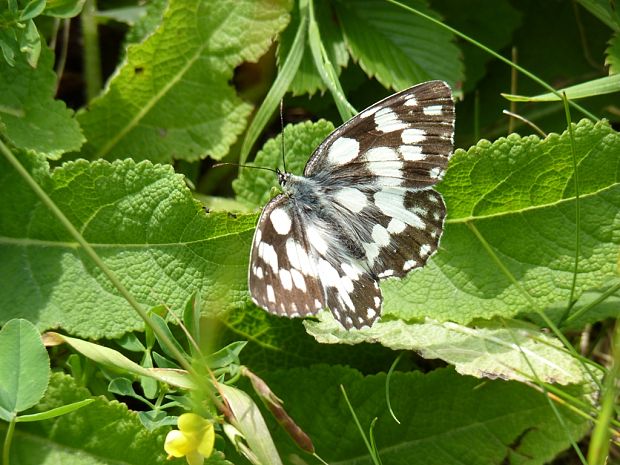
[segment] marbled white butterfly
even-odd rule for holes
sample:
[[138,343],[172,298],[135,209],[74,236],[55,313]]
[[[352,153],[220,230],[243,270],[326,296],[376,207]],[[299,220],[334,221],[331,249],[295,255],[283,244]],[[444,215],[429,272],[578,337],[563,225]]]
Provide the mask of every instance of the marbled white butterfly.
[[444,81],[431,81],[417,85],[388,97],[363,111],[331,133],[312,154],[302,176],[276,171],[283,193],[272,199],[262,211],[253,240],[249,273],[249,286],[253,302],[272,313],[292,317],[313,315],[326,307],[346,329],[371,326],[381,313],[383,301],[378,279],[403,276],[413,269],[423,266],[437,248],[443,227],[445,208],[442,197],[431,187],[441,179],[453,149],[454,107],[450,87]]

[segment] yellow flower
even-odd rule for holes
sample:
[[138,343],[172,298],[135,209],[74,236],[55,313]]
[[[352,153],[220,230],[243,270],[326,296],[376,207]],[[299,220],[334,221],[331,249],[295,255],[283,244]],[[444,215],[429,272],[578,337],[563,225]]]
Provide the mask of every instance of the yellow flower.
[[171,430],[166,437],[164,447],[165,451],[169,454],[168,458],[185,456],[189,465],[202,465],[205,458],[209,457],[213,450],[215,436],[213,424],[196,414],[192,413],[185,413],[180,416],[177,423],[179,430]]

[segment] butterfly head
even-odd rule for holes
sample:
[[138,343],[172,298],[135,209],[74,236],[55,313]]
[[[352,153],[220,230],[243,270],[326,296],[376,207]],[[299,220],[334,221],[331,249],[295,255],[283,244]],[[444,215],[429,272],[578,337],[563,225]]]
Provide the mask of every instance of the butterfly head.
[[280,186],[284,188],[287,182],[289,181],[290,177],[290,173],[284,172],[282,171],[278,168],[276,168],[276,173],[278,177],[278,181],[280,185]]

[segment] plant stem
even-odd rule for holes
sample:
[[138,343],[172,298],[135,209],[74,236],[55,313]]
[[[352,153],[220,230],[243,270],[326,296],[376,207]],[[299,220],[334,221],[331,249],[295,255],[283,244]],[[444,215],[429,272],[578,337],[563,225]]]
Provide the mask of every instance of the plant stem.
[[5,438],[3,449],[3,465],[10,465],[9,455],[10,449],[11,444],[15,428],[16,416],[14,415],[10,422],[9,422]]
[[96,11],[96,0],[86,0],[81,16],[81,23],[83,43],[83,57],[84,75],[86,83],[86,99],[89,103],[93,98],[97,96],[102,87],[101,59],[99,45],[99,39],[97,26]]

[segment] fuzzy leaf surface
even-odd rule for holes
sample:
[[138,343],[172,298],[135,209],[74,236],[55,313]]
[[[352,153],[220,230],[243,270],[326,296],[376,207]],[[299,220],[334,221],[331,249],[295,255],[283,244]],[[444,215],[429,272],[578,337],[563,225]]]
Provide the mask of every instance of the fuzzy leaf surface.
[[[88,162],[84,160],[67,163],[50,174],[45,161],[35,157],[23,157],[23,161],[48,194],[138,301],[146,307],[164,303],[174,311],[181,311],[186,300],[194,292],[201,292],[203,310],[215,313],[247,304],[246,281],[248,254],[256,215],[231,216],[223,212],[206,214],[193,198],[182,177],[174,173],[171,167],[130,160]],[[117,337],[128,331],[141,328],[143,324],[131,308],[68,233],[1,157],[0,162],[0,255],[4,258],[0,262],[0,304],[2,321],[15,317],[23,317],[35,323],[39,329],[60,328],[80,337]]]
[[12,67],[5,61],[0,59],[0,126],[0,130],[11,143],[18,148],[44,154],[51,159],[58,159],[65,152],[78,150],[85,139],[77,122],[73,117],[73,113],[62,101],[54,99],[56,80],[56,76],[53,70],[53,56],[47,47],[43,47],[36,69],[32,68],[20,54]]
[[197,2],[189,0],[173,0],[165,12],[160,26],[142,42],[128,47],[126,60],[108,84],[103,95],[91,103],[89,109],[81,112],[78,116],[88,140],[81,155],[90,158],[124,158],[129,154],[136,160],[148,159],[157,162],[165,162],[173,159],[196,160],[210,156],[216,159],[223,157],[245,127],[252,106],[242,101],[229,83],[232,79],[234,69],[242,63],[256,61],[269,48],[273,36],[286,26],[289,20],[289,0],[282,0]]
[[[336,12],[343,29],[346,43],[352,55],[368,75],[377,79],[383,86],[397,90],[403,89],[416,83],[433,79],[442,79],[453,85],[463,77],[463,66],[460,60],[460,51],[452,42],[453,38],[452,34],[425,19],[394,5],[378,0],[359,2],[347,0],[338,0],[334,2]],[[403,3],[435,18],[439,15],[428,7],[427,2],[422,0],[408,0]]]

